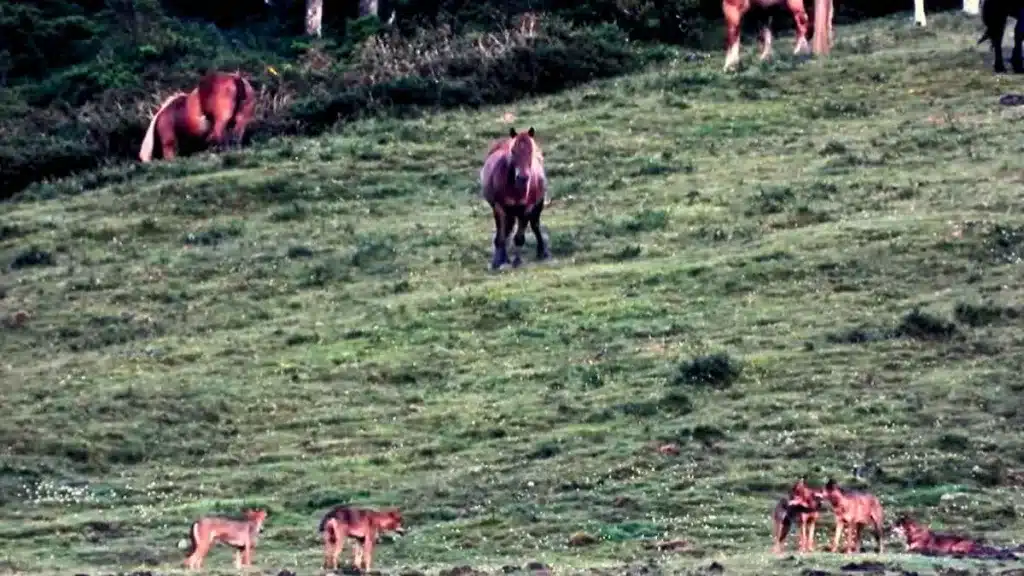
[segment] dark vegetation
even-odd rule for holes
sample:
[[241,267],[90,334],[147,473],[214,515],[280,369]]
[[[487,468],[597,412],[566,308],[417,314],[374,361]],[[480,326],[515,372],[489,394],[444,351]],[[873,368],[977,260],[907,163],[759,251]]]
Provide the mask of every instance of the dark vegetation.
[[[270,6],[262,0],[81,0],[40,0],[0,3],[0,183],[0,199],[7,198],[32,182],[59,177],[108,162],[135,159],[148,119],[161,96],[191,87],[202,72],[211,69],[241,69],[251,76],[261,96],[261,111],[247,138],[257,142],[277,135],[314,134],[361,116],[379,114],[407,115],[425,109],[480,106],[557,91],[597,78],[623,74],[666,55],[665,43],[712,51],[720,47],[720,4],[710,0],[501,0],[397,0],[381,3],[381,15],[395,14],[394,24],[386,27],[376,17],[355,18],[354,2],[324,1],[324,38],[312,39],[301,35],[302,2],[281,0]],[[836,24],[908,9],[897,3],[874,1],[838,7]],[[518,27],[518,15],[526,11],[541,14],[536,36],[527,37]],[[775,17],[776,29],[792,28],[788,17]],[[928,9],[955,8],[953,0],[943,0]]]

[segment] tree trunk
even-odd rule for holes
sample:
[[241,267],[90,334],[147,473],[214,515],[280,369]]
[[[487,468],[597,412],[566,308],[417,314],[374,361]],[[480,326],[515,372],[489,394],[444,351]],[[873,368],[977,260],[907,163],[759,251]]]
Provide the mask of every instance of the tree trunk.
[[321,37],[322,33],[322,22],[323,0],[306,0],[305,25],[305,31],[307,35],[312,36]]
[[371,15],[378,16],[378,10],[379,4],[378,0],[359,0],[359,16],[362,17]]

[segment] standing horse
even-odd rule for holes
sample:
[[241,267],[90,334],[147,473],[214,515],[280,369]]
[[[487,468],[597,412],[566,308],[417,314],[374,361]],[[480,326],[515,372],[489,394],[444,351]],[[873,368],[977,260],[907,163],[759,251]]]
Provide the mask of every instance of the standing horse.
[[1024,0],[985,0],[981,7],[981,18],[986,30],[977,43],[981,45],[986,39],[990,41],[995,55],[993,68],[996,73],[1005,73],[1006,69],[1003,58],[1002,43],[1007,19],[1011,16],[1015,18],[1014,37],[1014,45],[1010,59],[1011,65],[1015,73],[1024,73],[1024,57],[1022,57],[1022,42],[1024,42]]
[[547,185],[542,150],[534,139],[535,131],[532,126],[525,132],[517,134],[514,128],[510,127],[509,136],[492,144],[480,172],[482,195],[492,209],[495,223],[494,250],[490,269],[495,270],[508,262],[507,241],[514,225],[518,227],[513,240],[515,248],[512,266],[517,268],[522,262],[520,253],[525,241],[525,229],[528,222],[536,238],[537,243],[536,252],[538,261],[551,257],[540,229],[540,219],[546,200]]
[[[729,72],[739,61],[739,55],[741,23],[743,17],[752,7],[763,10],[777,8],[784,4],[792,15],[796,25],[797,40],[794,54],[810,51],[807,37],[809,22],[803,0],[721,0],[726,23],[726,56],[724,70]],[[767,59],[771,54],[772,37],[771,32],[771,17],[766,17],[762,27],[761,45],[762,44],[761,60]]]
[[212,72],[202,77],[196,88],[187,94],[182,92],[176,93],[165,100],[152,118],[139,152],[139,159],[143,162],[152,161],[155,139],[159,137],[162,156],[165,160],[173,159],[181,142],[197,142],[204,139],[206,143],[222,147],[229,143],[226,132],[229,123],[233,123],[229,139],[240,145],[246,127],[254,116],[256,100],[254,91],[250,83],[238,73]]

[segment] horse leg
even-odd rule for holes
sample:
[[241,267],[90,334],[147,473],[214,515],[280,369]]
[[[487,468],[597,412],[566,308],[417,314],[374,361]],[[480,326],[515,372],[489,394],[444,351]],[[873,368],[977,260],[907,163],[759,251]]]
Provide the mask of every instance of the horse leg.
[[915,14],[915,22],[918,26],[925,27],[926,25],[926,16],[924,6],[924,0],[914,0]]
[[229,137],[229,145],[235,148],[241,148],[244,132],[247,124],[239,118],[236,117],[235,122],[231,129]]
[[529,218],[529,225],[536,239],[536,256],[538,261],[542,261],[550,258],[550,254],[548,246],[543,237],[540,226],[540,218],[544,208],[544,200],[540,200]]
[[234,116],[234,120],[232,128],[232,137],[236,147],[241,148],[244,133],[248,125],[252,120],[255,114],[256,98],[254,92],[247,82],[243,82],[245,94],[239,107]]
[[161,145],[162,159],[166,160],[170,160],[174,158],[176,154],[176,141],[174,137],[167,138],[161,138]]
[[723,12],[725,17],[726,29],[726,53],[725,64],[723,70],[728,71],[734,68],[739,63],[740,26],[743,15],[749,6],[749,1],[735,3],[731,0],[723,0]]
[[994,51],[994,59],[993,68],[996,73],[1005,73],[1006,69],[1005,64],[1003,59],[1002,44],[1005,28],[1006,20],[1005,16],[1000,18],[996,18],[992,26],[987,26],[988,30],[988,35]]
[[794,55],[810,51],[810,47],[807,39],[809,23],[809,19],[805,10],[803,0],[787,0],[787,7],[793,16],[796,28],[797,37]]
[[220,116],[215,118],[210,132],[207,137],[208,142],[214,146],[219,151],[224,149],[226,144],[225,139],[225,134],[227,125],[230,120],[230,116]]
[[515,215],[516,231],[513,237],[514,253],[513,255],[512,266],[517,267],[522,264],[521,252],[525,242],[525,234],[527,226],[527,216],[525,207],[518,207],[519,209]]
[[362,567],[363,553],[362,547],[360,543],[354,542],[352,546],[353,552],[353,565],[358,569]]
[[1014,45],[1010,59],[1011,65],[1015,73],[1024,73],[1024,57],[1022,57],[1022,42],[1024,42],[1024,7],[1016,15],[1014,31]]
[[760,61],[765,61],[771,56],[772,48],[771,18],[769,16],[762,28],[761,38],[762,50],[760,56]]
[[499,204],[494,204],[492,207],[495,222],[494,249],[492,261],[490,266],[492,270],[497,270],[504,264],[508,262],[507,249],[507,243],[508,235],[511,231],[511,223],[504,209]]

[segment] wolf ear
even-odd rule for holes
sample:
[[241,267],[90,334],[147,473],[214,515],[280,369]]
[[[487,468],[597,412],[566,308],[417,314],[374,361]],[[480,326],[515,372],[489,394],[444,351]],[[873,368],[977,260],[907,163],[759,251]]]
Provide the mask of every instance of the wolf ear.
[[514,138],[517,134],[514,128],[510,126],[509,131],[509,137],[513,137]]
[[531,126],[530,126],[527,133],[532,139],[535,135],[535,131],[533,127]]

